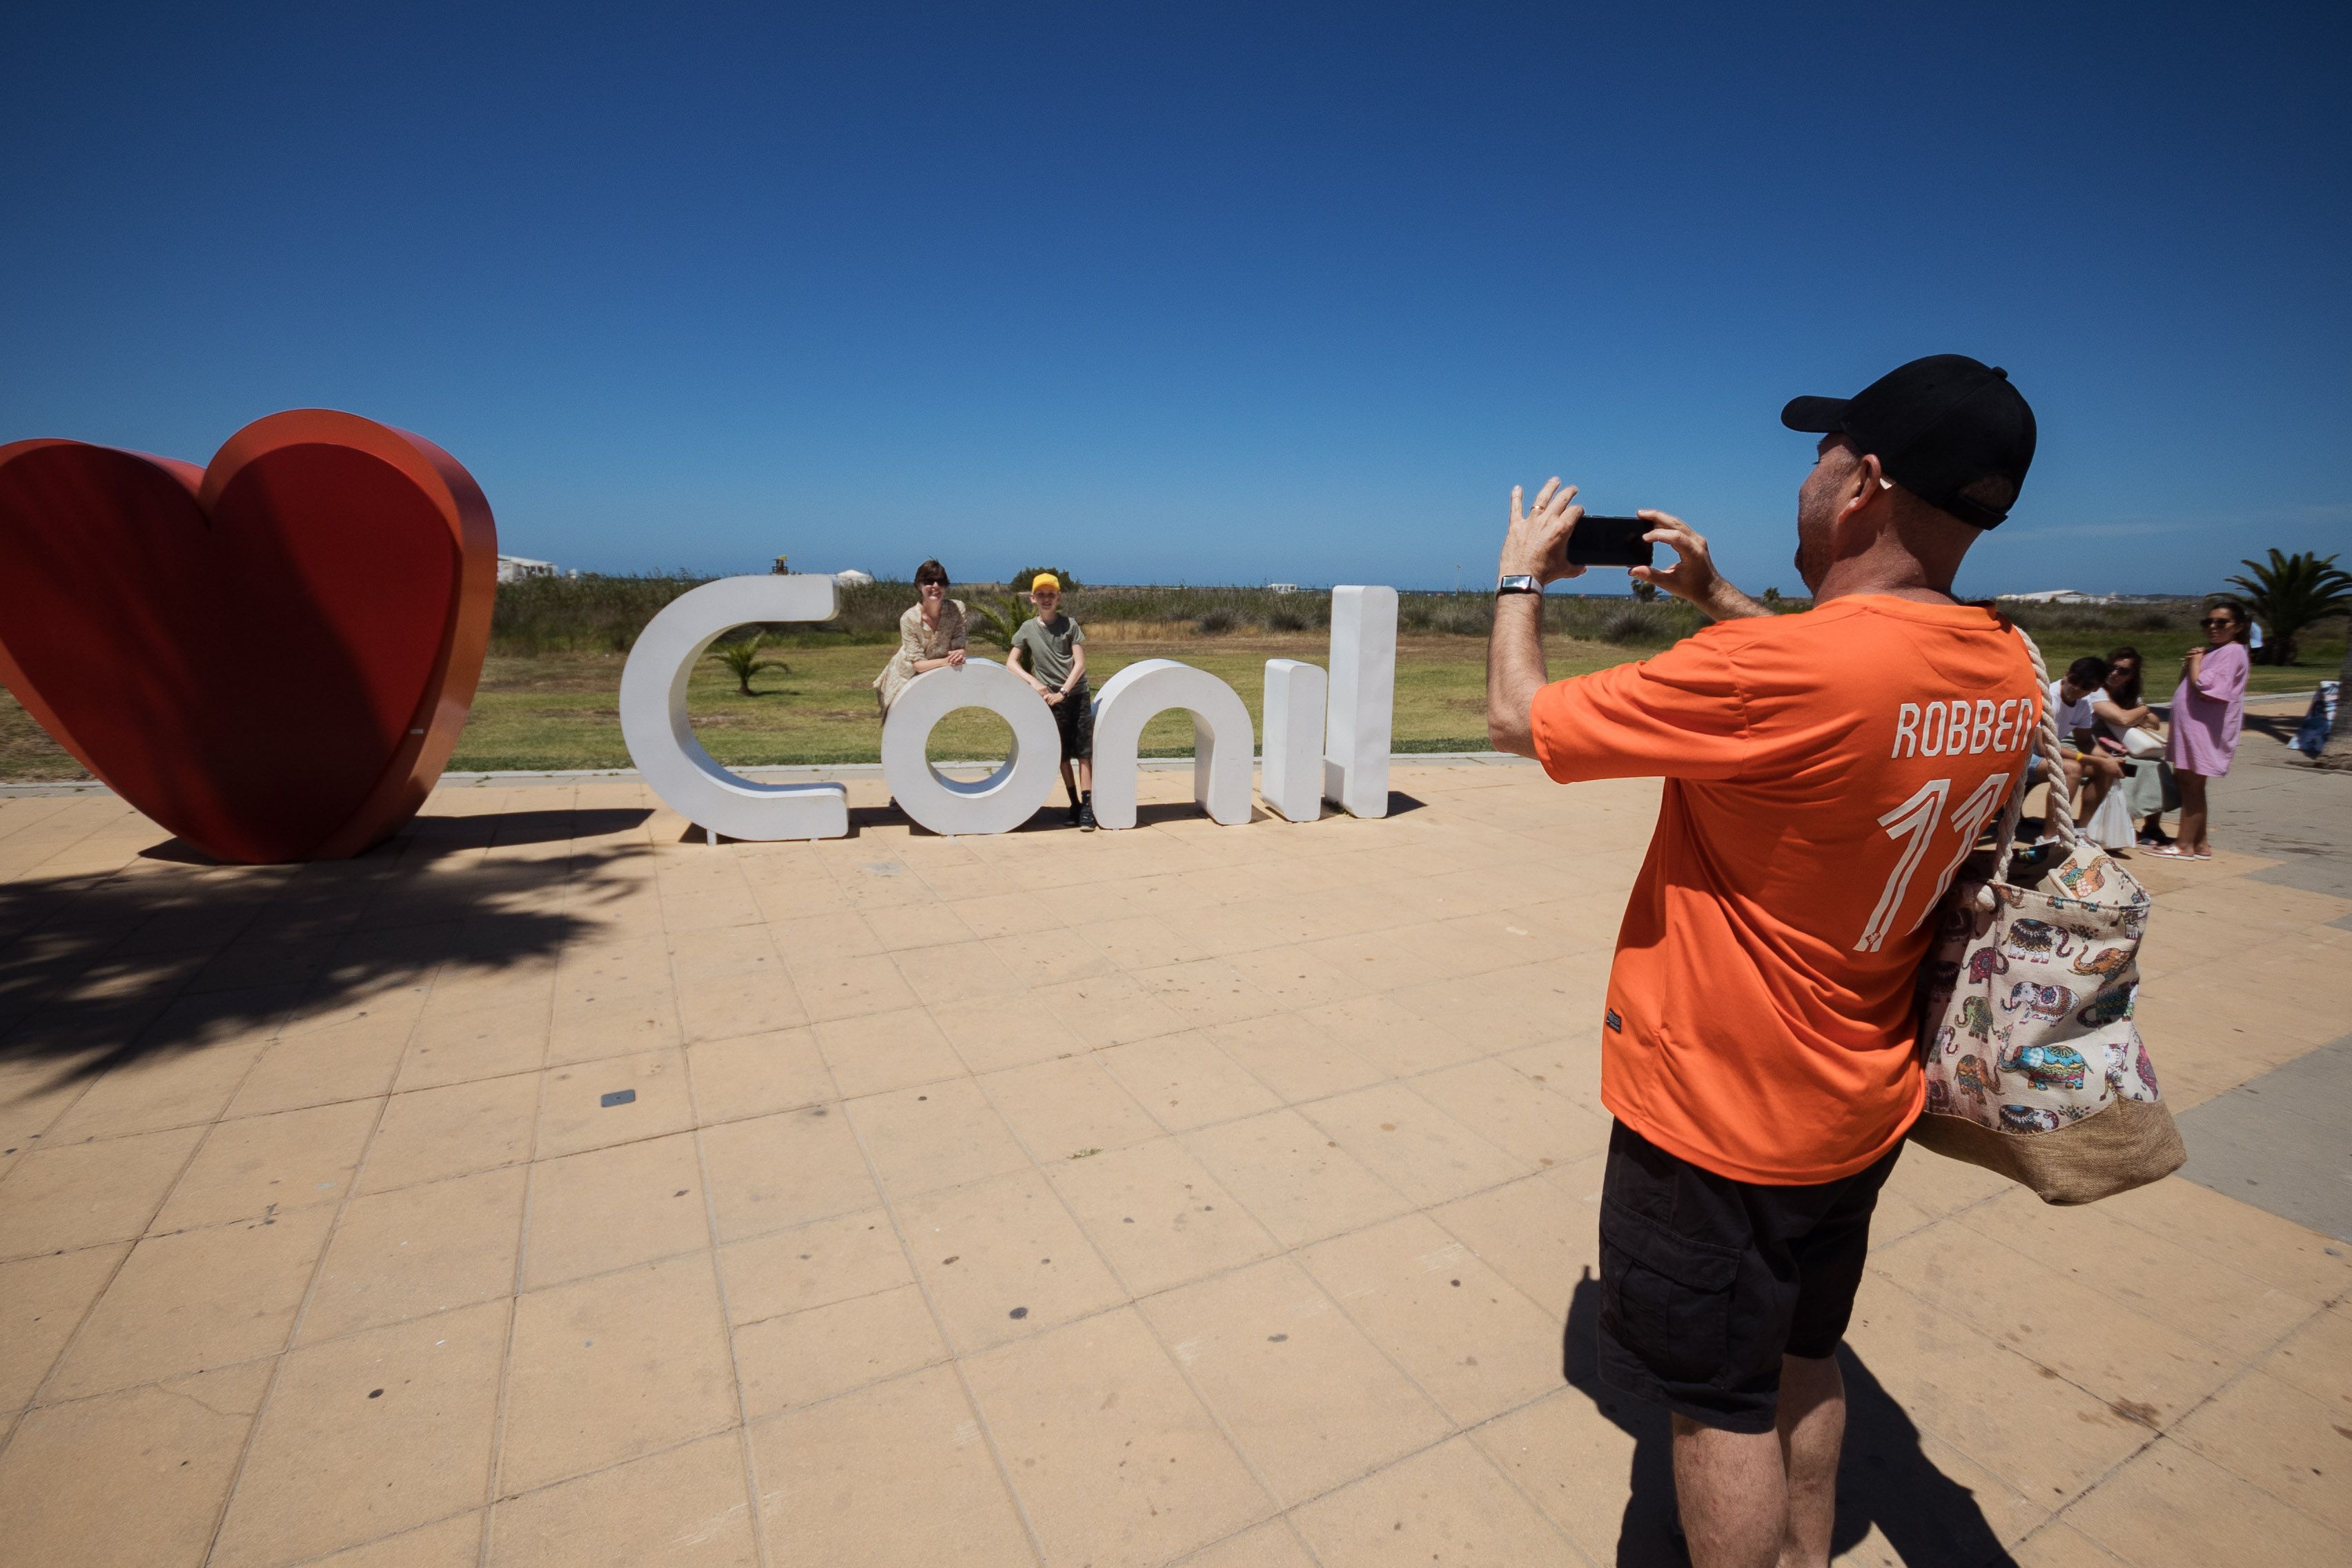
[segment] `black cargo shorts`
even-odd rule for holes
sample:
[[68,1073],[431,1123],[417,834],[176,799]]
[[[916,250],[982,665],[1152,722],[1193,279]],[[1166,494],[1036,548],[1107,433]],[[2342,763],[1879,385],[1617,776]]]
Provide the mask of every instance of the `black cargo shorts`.
[[1088,683],[1082,680],[1058,703],[1048,705],[1054,716],[1061,742],[1063,759],[1070,763],[1090,759],[1093,741],[1092,701]]
[[1900,1152],[1900,1145],[1863,1172],[1819,1185],[1773,1186],[1739,1182],[1711,1173],[1654,1144],[1621,1121],[1612,1130],[1606,1164],[1600,1225],[1601,1302],[1597,1369],[1602,1383],[1716,1428],[1758,1434],[1774,1428],[1782,1354],[1822,1359],[1832,1355],[1848,1325],[1866,1258],[1871,1214]]

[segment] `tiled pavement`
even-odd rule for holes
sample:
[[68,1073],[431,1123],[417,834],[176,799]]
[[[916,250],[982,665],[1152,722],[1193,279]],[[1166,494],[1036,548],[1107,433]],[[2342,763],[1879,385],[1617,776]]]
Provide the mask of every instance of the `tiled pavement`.
[[[818,846],[703,846],[631,784],[443,791],[395,847],[356,863],[252,870],[191,864],[110,796],[0,800],[0,1563],[275,1564],[1346,1564],[1672,1563],[1664,1435],[1654,1412],[1596,1393],[1586,1370],[1600,1149],[1595,1016],[1617,915],[1649,834],[1654,785],[1551,786],[1530,768],[1491,763],[1400,769],[1400,816],[1218,829],[1190,811],[1182,774],[1147,774],[1147,826],[1129,834],[911,837],[859,782],[857,837]],[[2182,1180],[2078,1211],[2049,1210],[1991,1177],[1913,1152],[1891,1184],[1850,1345],[1854,1408],[1839,1544],[1853,1563],[2315,1563],[2352,1562],[2352,1248]],[[2140,863],[2160,897],[2141,1019],[2177,1107],[2200,1102],[2343,1034],[2352,1005],[2351,900],[2249,879],[2263,860],[2227,855],[2206,867]]]

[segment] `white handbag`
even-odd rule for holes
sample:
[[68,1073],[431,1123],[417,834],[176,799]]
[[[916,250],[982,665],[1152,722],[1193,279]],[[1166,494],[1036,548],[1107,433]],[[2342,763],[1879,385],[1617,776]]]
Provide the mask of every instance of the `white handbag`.
[[[2054,864],[2028,859],[2014,842],[2024,789],[2012,791],[1986,864],[1979,851],[1947,896],[1921,979],[1920,1056],[1927,1101],[1909,1137],[1937,1152],[2007,1174],[2052,1204],[2082,1204],[2159,1179],[2182,1164],[2186,1153],[2133,1019],[2139,984],[2136,955],[2151,908],[2150,897],[2117,859],[2075,829],[2054,719],[2046,702],[2035,742],[2050,779],[2048,826],[2058,841]],[[2042,656],[2021,628],[2039,684],[2048,689]]]
[[2135,727],[2125,730],[2120,742],[2127,756],[2135,760],[2154,760],[2165,756],[2168,745],[2163,738],[2147,730]]

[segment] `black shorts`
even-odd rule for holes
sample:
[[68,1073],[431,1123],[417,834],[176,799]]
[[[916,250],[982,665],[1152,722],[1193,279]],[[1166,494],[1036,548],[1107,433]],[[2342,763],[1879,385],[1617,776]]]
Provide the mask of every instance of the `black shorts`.
[[1819,1185],[1775,1186],[1732,1181],[1669,1153],[1620,1121],[1612,1130],[1605,1171],[1600,1225],[1601,1302],[1597,1367],[1601,1382],[1713,1427],[1750,1434],[1773,1429],[1783,1353],[1814,1359],[1831,1357],[1847,1328],[1867,1254],[1870,1217],[1901,1146],[1861,1173]]
[[1063,759],[1069,762],[1090,760],[1093,733],[1090,691],[1087,683],[1082,681],[1057,703],[1048,705],[1054,715],[1060,737]]

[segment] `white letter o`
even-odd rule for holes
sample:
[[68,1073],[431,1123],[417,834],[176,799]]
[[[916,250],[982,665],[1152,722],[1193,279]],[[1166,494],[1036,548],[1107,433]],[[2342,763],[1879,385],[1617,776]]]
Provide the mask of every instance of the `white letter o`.
[[[983,835],[1007,832],[1027,821],[1050,796],[1061,759],[1060,734],[1051,710],[1031,687],[999,663],[969,657],[961,667],[945,666],[919,675],[904,686],[890,706],[881,739],[883,774],[897,803],[916,823],[940,835]],[[928,761],[928,739],[932,729],[947,713],[967,707],[982,707],[1003,718],[1013,732],[1007,761],[985,780],[967,784],[945,776]]]

